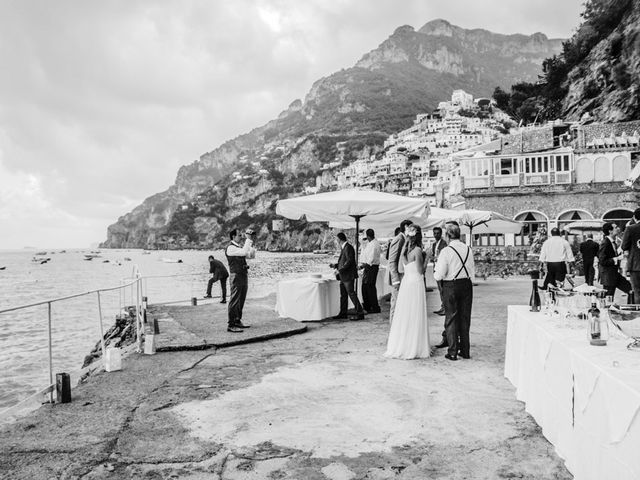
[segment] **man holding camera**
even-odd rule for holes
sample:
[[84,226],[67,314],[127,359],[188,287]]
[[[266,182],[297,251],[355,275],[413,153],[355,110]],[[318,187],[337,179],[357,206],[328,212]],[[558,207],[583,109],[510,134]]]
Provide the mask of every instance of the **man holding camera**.
[[255,232],[251,229],[245,230],[245,241],[244,246],[240,247],[241,236],[235,228],[229,233],[231,242],[226,248],[225,253],[228,262],[230,273],[230,298],[228,306],[228,332],[239,333],[243,332],[243,328],[250,328],[242,323],[242,313],[248,289],[248,271],[249,267],[246,261],[247,258],[255,258],[256,250],[253,246],[255,237]]

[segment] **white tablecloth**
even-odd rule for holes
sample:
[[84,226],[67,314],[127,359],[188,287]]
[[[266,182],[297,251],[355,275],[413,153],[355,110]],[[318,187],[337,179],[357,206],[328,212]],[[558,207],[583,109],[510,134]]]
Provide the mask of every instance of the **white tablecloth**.
[[516,388],[516,397],[526,403],[526,409],[541,427],[544,435],[554,446],[576,480],[640,479],[640,353],[626,349],[629,340],[613,330],[607,346],[590,346],[587,336],[586,322],[577,320],[570,321],[550,318],[541,313],[532,313],[527,306],[509,306],[505,364],[505,375]]
[[324,279],[320,281],[309,278],[294,278],[280,281],[277,286],[276,310],[280,317],[286,317],[301,321],[308,321],[321,320],[338,314],[340,301],[339,282],[333,279]]

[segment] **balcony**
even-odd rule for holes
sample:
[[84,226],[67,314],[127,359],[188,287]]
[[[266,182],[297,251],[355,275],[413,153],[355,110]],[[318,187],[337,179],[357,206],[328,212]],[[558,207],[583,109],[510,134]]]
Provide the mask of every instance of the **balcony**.
[[484,176],[480,177],[464,177],[464,187],[468,189],[471,188],[489,188],[490,184],[490,176]]
[[524,176],[524,185],[542,185],[550,183],[550,177],[549,173],[526,173]]
[[501,187],[510,187],[519,185],[519,177],[518,173],[513,175],[498,175],[494,176],[494,185],[496,188]]

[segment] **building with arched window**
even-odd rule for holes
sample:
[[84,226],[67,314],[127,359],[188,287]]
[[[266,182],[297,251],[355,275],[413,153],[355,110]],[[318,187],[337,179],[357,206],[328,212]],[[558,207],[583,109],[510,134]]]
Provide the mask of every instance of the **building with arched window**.
[[537,128],[529,128],[501,138],[484,147],[478,147],[455,155],[461,171],[461,196],[465,203],[464,207],[496,211],[522,222],[524,226],[521,233],[510,238],[506,236],[505,245],[529,246],[540,229],[561,228],[577,220],[600,219],[613,222],[624,227],[639,204],[640,198],[629,184],[624,184],[640,158],[640,121],[609,124],[570,125],[556,122]]

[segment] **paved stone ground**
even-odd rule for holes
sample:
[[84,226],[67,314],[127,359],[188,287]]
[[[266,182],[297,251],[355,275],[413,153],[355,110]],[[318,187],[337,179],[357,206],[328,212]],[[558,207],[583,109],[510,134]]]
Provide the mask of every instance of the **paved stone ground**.
[[149,306],[148,319],[158,319],[161,334],[156,337],[156,351],[170,351],[204,349],[214,347],[220,348],[297,334],[306,331],[306,325],[291,319],[279,318],[274,309],[276,298],[275,294],[265,297],[248,301],[243,311],[245,323],[251,327],[240,333],[227,332],[228,316],[227,304],[220,304],[218,300],[200,300],[198,306],[184,305],[153,305]]
[[[471,360],[447,361],[440,350],[432,358],[412,361],[389,360],[382,357],[388,329],[387,314],[369,315],[365,321],[309,323],[306,334],[215,350],[166,352],[151,356],[137,355],[126,359],[124,371],[98,374],[74,391],[73,403],[45,407],[0,432],[0,478],[165,479],[501,479],[567,479],[572,478],[514,394],[514,389],[503,376],[507,304],[528,302],[530,281],[513,279],[482,282],[475,288]],[[437,341],[442,327],[442,317],[432,317],[432,341]],[[435,291],[427,297],[434,310],[438,305]]]

